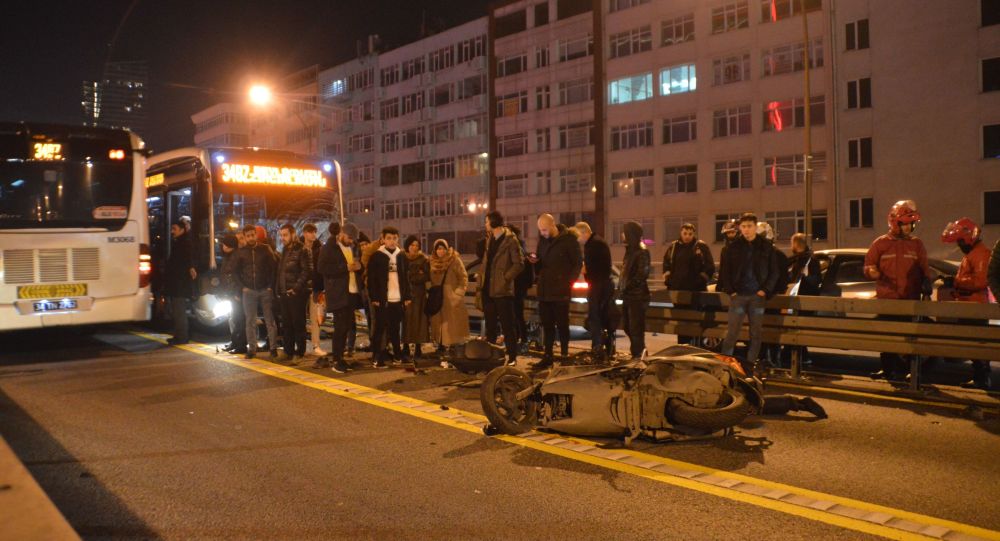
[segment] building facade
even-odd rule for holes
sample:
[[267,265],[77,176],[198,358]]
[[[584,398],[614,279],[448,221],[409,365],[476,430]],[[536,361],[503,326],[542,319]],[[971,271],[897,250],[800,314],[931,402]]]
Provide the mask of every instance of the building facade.
[[217,147],[249,147],[249,131],[250,127],[249,116],[246,106],[242,104],[225,102],[214,105],[191,116],[191,120],[195,127],[194,141],[196,146],[204,148]]
[[98,81],[84,81],[82,87],[82,99],[81,103],[84,118],[83,123],[88,126],[129,129],[141,135],[146,131],[146,103],[149,80],[148,64],[144,61],[116,61],[107,63],[104,68],[103,78]]

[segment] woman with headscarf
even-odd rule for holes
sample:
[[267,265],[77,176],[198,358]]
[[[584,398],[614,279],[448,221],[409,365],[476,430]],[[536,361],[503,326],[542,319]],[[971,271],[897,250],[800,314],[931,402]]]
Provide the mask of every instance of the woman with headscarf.
[[407,260],[407,277],[410,287],[412,302],[405,307],[402,338],[404,359],[409,356],[411,343],[413,347],[413,360],[421,357],[421,345],[430,341],[429,330],[429,322],[424,310],[427,296],[427,283],[430,272],[428,257],[421,251],[419,239],[411,234],[405,241],[403,246],[405,256]]
[[468,282],[467,272],[457,252],[451,248],[444,239],[439,239],[434,242],[434,248],[430,258],[430,282],[432,286],[442,285],[443,299],[441,310],[431,317],[431,327],[434,341],[448,348],[467,342],[470,333],[469,318],[464,299]]

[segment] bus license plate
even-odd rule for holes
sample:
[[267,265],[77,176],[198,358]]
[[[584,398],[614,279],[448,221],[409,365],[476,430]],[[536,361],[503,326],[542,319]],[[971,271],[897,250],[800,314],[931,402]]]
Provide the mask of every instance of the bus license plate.
[[72,310],[77,309],[78,305],[77,300],[73,299],[63,299],[56,301],[39,301],[33,303],[34,311],[37,312],[46,312]]

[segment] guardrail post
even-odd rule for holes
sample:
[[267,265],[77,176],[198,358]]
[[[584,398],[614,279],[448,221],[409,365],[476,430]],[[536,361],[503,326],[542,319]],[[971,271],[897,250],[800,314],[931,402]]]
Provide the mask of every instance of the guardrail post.
[[791,368],[791,377],[798,380],[801,376],[801,355],[802,349],[798,346],[792,346],[790,354]]
[[909,390],[917,393],[920,389],[920,375],[919,373],[921,361],[921,355],[909,355],[910,365],[910,375]]

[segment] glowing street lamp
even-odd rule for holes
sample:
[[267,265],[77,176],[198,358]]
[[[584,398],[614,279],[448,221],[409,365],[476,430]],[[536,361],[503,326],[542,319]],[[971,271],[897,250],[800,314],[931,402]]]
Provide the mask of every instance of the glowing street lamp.
[[249,98],[252,104],[259,106],[265,106],[271,103],[273,96],[269,87],[262,85],[254,85],[249,90]]

